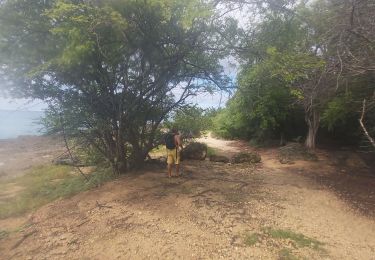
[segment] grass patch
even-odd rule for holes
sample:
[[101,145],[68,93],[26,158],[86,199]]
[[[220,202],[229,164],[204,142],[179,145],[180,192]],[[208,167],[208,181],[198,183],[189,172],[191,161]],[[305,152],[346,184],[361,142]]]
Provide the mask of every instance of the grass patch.
[[5,230],[0,230],[0,240],[5,238],[9,236],[9,232]]
[[295,244],[296,246],[301,247],[309,247],[317,250],[318,249],[324,244],[316,239],[310,238],[300,233],[296,233],[290,230],[286,230],[269,228],[265,228],[264,231],[265,233],[273,238],[280,239],[288,239],[292,240]]
[[24,231],[27,228],[33,225],[31,223],[27,223],[25,224],[24,224],[15,228],[10,229],[6,230],[0,230],[0,240],[3,239],[7,238],[8,237],[12,234]]
[[149,153],[151,157],[166,156],[166,149],[165,145],[160,145],[152,149]]
[[259,242],[259,236],[261,236],[257,233],[254,233],[250,234],[246,234],[244,240],[245,245],[249,246],[253,246],[254,245],[258,242]]
[[293,255],[290,249],[284,248],[280,250],[278,255],[278,259],[281,260],[298,260],[299,258]]
[[113,178],[115,176],[105,170],[98,171],[89,176],[90,181],[86,181],[83,177],[76,173],[74,169],[70,166],[45,165],[33,168],[28,173],[23,176],[8,180],[0,185],[4,192],[11,186],[20,186],[22,188],[12,196],[0,201],[0,219],[24,214],[52,201],[57,199],[71,196],[85,190],[87,190]]

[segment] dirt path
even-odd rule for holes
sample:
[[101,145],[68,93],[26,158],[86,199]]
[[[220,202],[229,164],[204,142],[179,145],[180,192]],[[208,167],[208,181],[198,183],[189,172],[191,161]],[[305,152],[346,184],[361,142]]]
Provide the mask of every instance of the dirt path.
[[[312,168],[305,163],[286,167],[277,164],[272,152],[262,154],[263,163],[255,167],[247,165],[233,165],[203,161],[184,162],[182,178],[167,179],[164,167],[125,176],[94,190],[82,193],[69,199],[61,200],[47,205],[31,215],[24,230],[6,239],[0,240],[0,259],[218,259],[297,259],[295,257],[306,259],[375,259],[375,223],[374,218],[361,215],[325,186],[295,170],[303,166]],[[229,155],[241,150],[251,149],[243,143],[217,140],[209,137],[205,142]]]

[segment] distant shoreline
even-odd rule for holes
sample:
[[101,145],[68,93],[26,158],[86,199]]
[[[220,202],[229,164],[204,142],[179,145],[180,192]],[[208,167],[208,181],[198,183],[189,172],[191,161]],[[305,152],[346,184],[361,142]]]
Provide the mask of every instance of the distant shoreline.
[[42,134],[37,134],[23,135],[19,135],[16,137],[4,138],[0,138],[0,142],[5,141],[17,141],[17,139],[23,139],[37,137],[49,137],[49,135],[48,134],[40,133]]

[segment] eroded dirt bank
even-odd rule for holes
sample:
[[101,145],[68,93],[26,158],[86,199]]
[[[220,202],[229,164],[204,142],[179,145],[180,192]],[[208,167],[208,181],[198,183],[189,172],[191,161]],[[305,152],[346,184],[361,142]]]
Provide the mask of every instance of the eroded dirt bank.
[[[26,229],[0,241],[0,258],[5,259],[217,259],[278,259],[292,256],[307,259],[374,259],[375,251],[375,222],[373,217],[364,215],[342,199],[327,185],[305,175],[300,171],[315,171],[323,169],[302,163],[281,167],[271,153],[265,152],[263,156],[263,163],[256,166],[227,164],[195,161],[184,162],[182,178],[167,179],[164,167],[128,175],[94,190],[82,193],[71,198],[58,201],[45,206],[27,217]],[[234,142],[230,143],[219,141],[217,148],[229,153],[251,148]],[[297,239],[292,236],[286,238],[272,235],[272,230],[292,231],[303,235],[302,240],[309,243],[296,243]],[[253,242],[250,238],[256,238]]]

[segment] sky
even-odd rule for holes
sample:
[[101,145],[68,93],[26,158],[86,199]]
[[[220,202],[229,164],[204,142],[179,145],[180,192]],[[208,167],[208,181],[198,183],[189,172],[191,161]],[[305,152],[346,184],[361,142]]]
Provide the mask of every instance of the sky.
[[0,110],[25,111],[42,111],[47,108],[47,104],[40,100],[20,99],[15,99],[0,97]]

